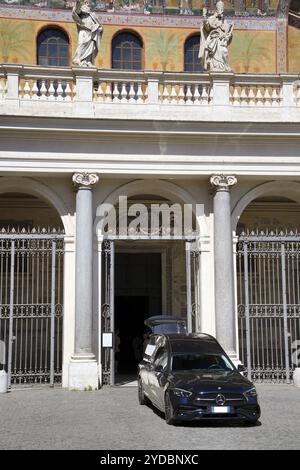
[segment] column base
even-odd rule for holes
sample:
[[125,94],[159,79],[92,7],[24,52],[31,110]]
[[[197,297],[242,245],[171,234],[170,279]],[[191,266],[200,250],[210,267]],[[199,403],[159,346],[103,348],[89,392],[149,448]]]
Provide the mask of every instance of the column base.
[[294,386],[299,387],[300,387],[300,368],[298,367],[297,369],[296,367],[293,373],[293,380]]
[[68,386],[69,390],[84,390],[89,391],[94,390],[98,390],[99,386],[98,375],[98,365],[96,361],[91,359],[85,358],[72,358],[69,364],[69,381]]

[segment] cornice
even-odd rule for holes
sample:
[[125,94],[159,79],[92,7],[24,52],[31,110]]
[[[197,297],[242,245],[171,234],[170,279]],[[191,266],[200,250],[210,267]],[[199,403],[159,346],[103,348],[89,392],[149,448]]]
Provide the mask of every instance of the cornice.
[[80,139],[84,136],[118,136],[127,136],[132,135],[138,137],[140,134],[144,139],[148,136],[160,136],[181,137],[186,136],[190,138],[202,136],[207,136],[244,139],[248,137],[273,138],[300,138],[300,123],[294,122],[271,122],[225,121],[177,121],[159,120],[115,119],[111,118],[101,119],[52,117],[28,116],[6,116],[0,114],[0,132],[33,132],[54,134],[61,135],[74,135],[74,138]]

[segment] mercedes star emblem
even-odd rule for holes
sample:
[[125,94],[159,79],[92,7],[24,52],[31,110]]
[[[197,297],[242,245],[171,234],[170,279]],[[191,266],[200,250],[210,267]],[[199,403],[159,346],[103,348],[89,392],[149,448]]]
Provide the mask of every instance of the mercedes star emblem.
[[216,398],[216,402],[217,404],[222,406],[223,405],[224,405],[226,401],[225,397],[221,394],[218,394]]

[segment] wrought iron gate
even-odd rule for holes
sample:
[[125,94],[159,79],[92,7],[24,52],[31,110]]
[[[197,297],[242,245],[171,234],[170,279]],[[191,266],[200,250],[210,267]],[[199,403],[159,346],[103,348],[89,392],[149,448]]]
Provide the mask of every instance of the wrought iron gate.
[[237,274],[239,338],[240,358],[247,368],[249,378],[256,381],[285,382],[291,382],[293,369],[296,365],[292,352],[294,347],[300,339],[300,236],[292,233],[243,233],[239,238],[237,250]]
[[63,308],[62,304],[64,235],[55,231],[48,232],[45,230],[37,231],[33,229],[29,234],[24,229],[20,232],[1,230],[0,235],[0,339],[3,345],[2,352],[4,357],[0,360],[0,364],[7,370],[9,386],[37,384],[52,384],[61,382],[62,352],[62,324]]

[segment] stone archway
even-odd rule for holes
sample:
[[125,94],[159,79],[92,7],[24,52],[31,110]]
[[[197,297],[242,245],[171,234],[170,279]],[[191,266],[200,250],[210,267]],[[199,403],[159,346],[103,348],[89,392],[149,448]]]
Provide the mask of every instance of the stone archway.
[[246,193],[237,203],[232,213],[232,227],[238,234],[237,249],[236,278],[238,313],[240,359],[247,365],[249,378],[253,380],[276,382],[290,382],[294,365],[292,357],[292,349],[294,341],[299,341],[300,337],[299,321],[300,315],[300,295],[299,284],[300,260],[299,256],[300,244],[299,226],[300,202],[300,185],[292,181],[274,181],[259,185]]
[[31,178],[25,177],[2,177],[0,183],[0,194],[7,193],[26,193],[37,197],[43,200],[52,206],[56,210],[60,217],[64,228],[65,234],[69,236],[73,236],[75,232],[74,224],[70,215],[70,212],[63,201],[61,199],[51,188],[46,185]]
[[[143,194],[154,194],[163,197],[176,203],[177,202],[181,204],[192,204],[194,214],[199,232],[203,236],[207,236],[209,233],[204,213],[204,209],[194,198],[190,193],[176,184],[165,180],[142,180],[135,180],[120,186],[115,189],[107,196],[103,202],[103,204],[107,204],[107,207],[117,204],[120,196],[125,196],[129,198],[136,195]],[[101,237],[101,225],[99,225],[99,218],[96,217],[94,223],[94,232],[97,233],[98,237]]]
[[[199,323],[199,271],[200,259],[196,241],[191,249],[191,243],[184,235],[176,237],[171,236],[167,239],[163,239],[160,234],[143,238],[128,236],[105,237],[102,244],[103,230],[100,217],[96,216],[94,223],[94,230],[97,234],[99,243],[98,277],[102,282],[102,298],[97,301],[101,302],[102,320],[102,325],[105,331],[117,330],[118,306],[124,305],[128,301],[133,312],[135,306],[129,303],[135,298],[143,297],[145,301],[145,309],[149,309],[149,316],[156,314],[172,314],[183,316],[187,319],[188,328],[195,330]],[[207,233],[203,207],[197,211],[196,203],[191,195],[176,184],[161,180],[135,180],[117,188],[108,195],[103,202],[107,211],[118,205],[119,195],[128,198],[128,207],[133,202],[151,206],[155,198],[162,203],[181,206],[188,204],[193,206],[194,227],[200,227],[200,233]],[[121,257],[117,260],[118,255],[131,259],[137,267],[140,263],[133,252],[138,253],[138,257],[149,264],[150,260],[154,261],[154,257],[161,256],[161,270],[159,276],[164,279],[164,283],[161,287],[162,293],[161,298],[164,299],[164,290],[169,290],[165,304],[170,307],[165,310],[152,311],[154,303],[151,297],[154,291],[154,286],[148,298],[147,290],[140,277],[138,290],[132,287],[119,284],[113,292],[111,286],[115,286],[114,280],[119,278],[113,267],[117,269],[122,267]],[[110,352],[104,349],[101,360],[102,364],[103,382],[113,384],[115,373],[114,351]],[[124,291],[131,292],[130,300],[122,298]],[[191,238],[196,239],[195,235],[191,233]],[[146,271],[141,267],[142,274]],[[162,299],[162,310],[164,304]],[[126,280],[126,276],[121,277]]]
[[29,178],[15,178],[1,177],[0,196],[1,211],[0,254],[0,338],[5,345],[3,357],[0,362],[7,371],[9,384],[13,386],[19,386],[60,383],[62,378],[62,364],[64,275],[64,231],[72,233],[72,222],[64,205],[60,199],[49,187]]
[[280,195],[292,200],[300,204],[300,184],[292,181],[272,181],[259,185],[252,189],[242,196],[236,204],[232,211],[232,228],[235,232],[239,219],[246,208],[251,202],[260,197],[265,196],[276,196]]

